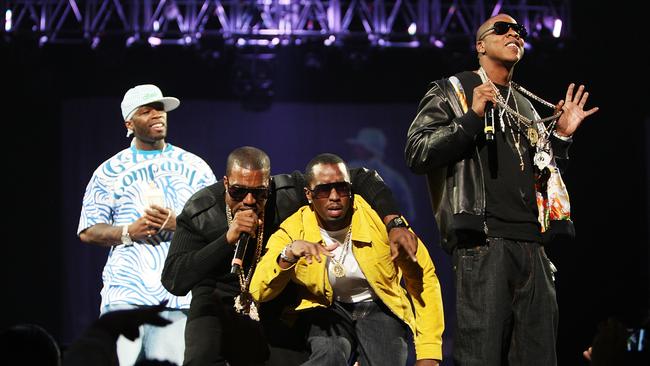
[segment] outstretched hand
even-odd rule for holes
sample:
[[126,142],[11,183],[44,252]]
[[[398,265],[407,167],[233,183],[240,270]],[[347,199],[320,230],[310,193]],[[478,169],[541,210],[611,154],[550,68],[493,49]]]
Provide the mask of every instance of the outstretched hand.
[[562,110],[563,112],[557,123],[556,131],[559,135],[568,137],[572,135],[581,124],[585,118],[597,112],[599,108],[595,107],[585,111],[584,108],[590,93],[584,91],[585,89],[584,85],[580,85],[574,95],[575,84],[571,83],[568,88],[564,100],[560,101],[556,107],[557,110]]
[[331,251],[335,249],[336,245],[332,246],[325,247],[318,243],[314,243],[301,240],[296,240],[291,243],[289,247],[290,256],[294,258],[299,258],[304,257],[308,264],[312,264],[314,260],[320,263],[323,260],[320,255],[331,257],[332,255]]
[[408,257],[412,262],[417,262],[417,258],[416,256],[418,244],[417,236],[405,227],[393,227],[388,234],[390,246],[391,258],[394,262],[397,258]]
[[120,334],[133,341],[139,337],[139,326],[146,324],[150,324],[156,326],[166,326],[172,322],[162,317],[158,314],[166,308],[167,301],[163,301],[159,305],[123,310],[112,311],[104,314],[95,322],[94,326],[102,329],[114,336],[116,340]]

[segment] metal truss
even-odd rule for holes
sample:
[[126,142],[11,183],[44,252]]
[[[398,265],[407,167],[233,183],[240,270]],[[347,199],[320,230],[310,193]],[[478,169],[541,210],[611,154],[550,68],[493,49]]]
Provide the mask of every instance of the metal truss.
[[502,12],[510,14],[527,27],[533,38],[552,34],[556,38],[570,36],[570,12],[569,1],[506,1],[378,0],[253,0],[243,1],[221,0],[130,0],[30,0],[16,1],[6,0],[4,10],[4,23],[1,31],[6,40],[32,38],[41,43],[86,43],[94,48],[107,37],[122,37],[127,46],[137,42],[148,42],[153,46],[164,44],[184,45],[199,44],[206,40],[221,39],[228,44],[239,46],[253,45],[270,47],[314,41],[322,42],[326,45],[365,44],[381,47],[443,47],[446,42],[456,40],[473,41],[475,29],[489,16]]

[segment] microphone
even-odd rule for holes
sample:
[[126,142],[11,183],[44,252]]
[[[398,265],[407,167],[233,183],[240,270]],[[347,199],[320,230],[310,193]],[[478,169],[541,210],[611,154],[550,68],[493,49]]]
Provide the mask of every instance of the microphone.
[[485,114],[484,118],[485,124],[484,130],[486,141],[490,141],[494,140],[494,108],[493,103],[487,101],[485,108]]
[[237,274],[241,271],[243,264],[243,258],[246,251],[247,245],[250,238],[250,234],[243,231],[240,235],[235,247],[235,251],[234,256],[231,263],[232,267],[231,268],[231,274]]

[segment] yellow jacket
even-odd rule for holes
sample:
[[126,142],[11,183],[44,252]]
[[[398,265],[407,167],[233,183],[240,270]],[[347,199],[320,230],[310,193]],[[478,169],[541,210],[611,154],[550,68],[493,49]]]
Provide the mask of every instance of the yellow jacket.
[[[440,287],[433,263],[424,244],[418,240],[417,263],[401,259],[397,265],[391,259],[388,236],[383,222],[362,196],[354,195],[352,225],[352,251],[361,269],[375,293],[390,310],[410,327],[414,335],[417,359],[442,359],[442,334],[444,327],[444,322]],[[329,307],[333,301],[333,291],[328,278],[325,256],[320,263],[315,261],[310,265],[302,257],[298,262],[287,269],[283,269],[276,263],[282,249],[294,240],[304,240],[310,242],[323,244],[315,212],[308,206],[304,206],[283,222],[278,230],[269,239],[266,252],[258,264],[250,284],[250,292],[256,301],[263,302],[271,300],[281,292],[290,280],[299,285],[299,301],[294,310],[298,311],[318,307]],[[400,285],[401,276],[405,279],[406,291]],[[409,301],[406,292],[410,295],[413,305]]]

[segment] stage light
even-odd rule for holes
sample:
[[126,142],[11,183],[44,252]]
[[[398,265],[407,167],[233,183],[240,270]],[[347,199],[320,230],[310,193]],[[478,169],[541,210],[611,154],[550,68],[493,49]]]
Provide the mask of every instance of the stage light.
[[324,40],[324,45],[326,46],[330,46],[335,42],[336,38],[334,35],[330,35],[327,39]]
[[409,26],[407,30],[408,34],[412,36],[416,34],[417,32],[417,26],[415,22],[412,22]]
[[135,36],[131,36],[127,38],[126,43],[126,47],[130,47],[134,42],[135,44],[136,38]]
[[148,39],[148,43],[153,47],[159,46],[162,42],[160,38],[154,36],[150,36]]
[[96,36],[94,37],[93,38],[91,44],[91,49],[95,50],[100,42],[100,38]]
[[558,38],[560,37],[563,23],[561,19],[557,18],[559,19],[555,19],[552,33],[553,37]]
[[5,31],[7,32],[11,31],[12,27],[12,11],[9,9],[7,9],[5,13]]

